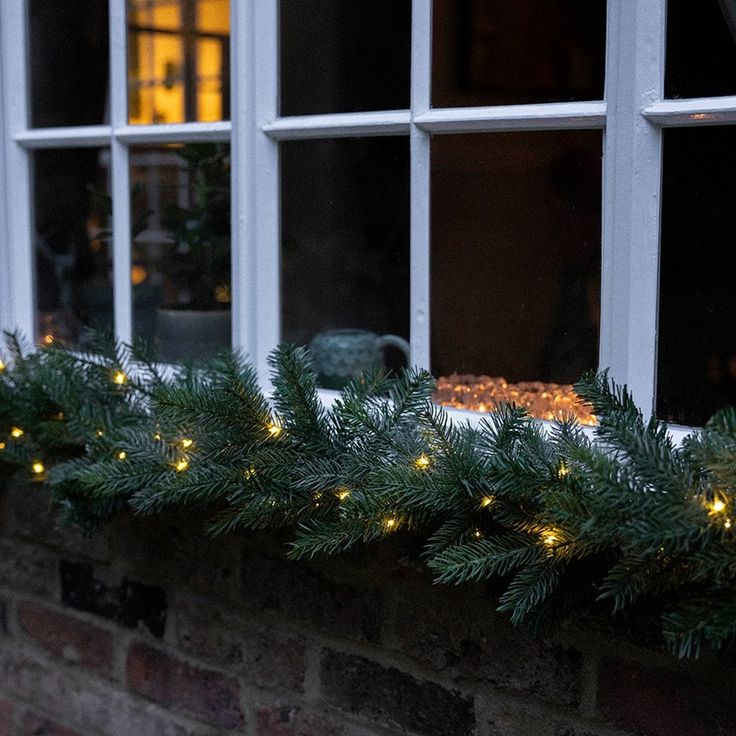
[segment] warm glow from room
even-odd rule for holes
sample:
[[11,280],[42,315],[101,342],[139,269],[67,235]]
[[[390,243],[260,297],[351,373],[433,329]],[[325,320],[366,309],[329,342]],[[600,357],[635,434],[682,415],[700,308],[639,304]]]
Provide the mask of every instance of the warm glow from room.
[[503,377],[496,377],[453,374],[439,378],[433,398],[434,402],[443,406],[479,412],[493,411],[495,405],[501,403],[513,403],[524,408],[534,418],[548,420],[564,419],[572,414],[582,425],[596,425],[596,420],[589,406],[582,404],[571,385],[537,382],[508,383]]
[[172,123],[190,121],[217,121],[223,119],[223,80],[228,62],[229,0],[195,0],[193,14],[185,12],[183,0],[128,0],[129,120],[133,124]]

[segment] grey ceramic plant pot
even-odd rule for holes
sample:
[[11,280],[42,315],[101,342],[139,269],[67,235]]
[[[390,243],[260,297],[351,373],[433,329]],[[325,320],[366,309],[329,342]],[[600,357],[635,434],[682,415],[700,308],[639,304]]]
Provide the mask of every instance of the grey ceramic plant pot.
[[157,352],[159,359],[165,362],[174,362],[209,358],[216,353],[231,347],[231,312],[227,310],[208,311],[161,309],[157,313]]

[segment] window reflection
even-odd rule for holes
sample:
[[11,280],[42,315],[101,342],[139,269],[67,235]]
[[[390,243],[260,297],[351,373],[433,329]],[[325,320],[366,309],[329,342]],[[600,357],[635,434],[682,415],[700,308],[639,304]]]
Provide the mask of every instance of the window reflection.
[[229,0],[128,0],[128,65],[129,119],[132,124],[171,123],[189,121],[217,121],[229,117]]
[[433,8],[432,106],[443,107],[535,103],[603,99],[605,57],[606,0],[435,0]]
[[[406,364],[409,310],[409,139],[389,137],[288,142],[282,144],[282,239],[281,260],[282,332],[284,339],[300,344],[311,344],[321,356],[317,370],[325,387],[338,388],[345,378],[384,358],[391,368]],[[375,339],[388,333],[398,339]]]
[[597,367],[600,284],[601,136],[598,130],[521,133],[497,133],[435,136],[432,141],[431,285],[432,369],[440,378],[438,399],[445,404],[479,410],[492,409],[494,401],[513,401],[527,406],[535,416],[549,419],[575,408],[570,385],[586,370]]
[[668,0],[665,94],[667,98],[686,98],[731,95],[736,94],[736,0]]
[[113,322],[111,234],[109,230],[111,207],[109,184],[110,157],[108,149],[89,148],[36,151],[33,156],[34,182],[34,228],[37,313],[37,340],[46,344],[84,345],[86,327],[111,329]]
[[318,114],[322,113],[404,109],[409,107],[410,75],[411,0],[281,0],[279,5],[280,35],[280,103],[282,115]]
[[28,7],[28,21],[30,64],[30,112],[31,124],[36,127],[102,124],[108,120],[108,3],[98,0],[30,0]]
[[230,169],[229,146],[214,142],[183,145],[136,147],[131,150],[133,253],[132,279],[134,288],[134,327],[136,335],[153,344],[160,360],[169,361],[205,357],[230,346]]
[[736,303],[733,295],[736,278],[736,223],[733,217],[733,203],[736,199],[736,127],[709,127],[696,129],[664,130],[662,226],[660,284],[657,406],[659,417],[690,426],[703,424],[718,407],[736,404]]

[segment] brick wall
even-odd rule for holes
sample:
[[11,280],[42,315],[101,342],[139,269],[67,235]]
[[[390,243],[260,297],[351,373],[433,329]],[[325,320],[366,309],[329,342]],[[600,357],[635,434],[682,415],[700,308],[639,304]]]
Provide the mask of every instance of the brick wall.
[[209,541],[190,519],[173,517],[150,519],[124,517],[91,538],[57,528],[40,485],[10,487],[2,497],[0,537],[0,736],[209,736],[233,733],[261,736],[383,736],[398,734],[425,736],[617,736],[639,733],[655,736],[722,736],[736,733],[736,663],[727,657],[677,664],[656,646],[637,644],[603,620],[570,624],[550,639],[532,639],[494,612],[494,592],[487,586],[437,587],[414,561],[411,540],[396,540],[323,564],[286,562],[282,544],[272,536],[245,534]]

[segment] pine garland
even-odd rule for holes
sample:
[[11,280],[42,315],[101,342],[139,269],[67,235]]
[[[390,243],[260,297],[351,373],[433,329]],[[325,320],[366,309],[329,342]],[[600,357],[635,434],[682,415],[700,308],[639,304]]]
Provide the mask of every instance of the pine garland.
[[173,506],[219,509],[209,528],[214,534],[242,528],[294,528],[289,555],[298,559],[333,554],[409,529],[424,539],[424,559],[439,583],[459,583],[497,578],[505,587],[498,606],[516,623],[525,621],[542,628],[573,612],[609,601],[614,612],[647,598],[663,607],[663,635],[680,657],[732,645],[736,637],[736,451],[736,408],[721,409],[706,425],[675,447],[661,421],[645,421],[625,388],[614,385],[605,373],[585,375],[575,389],[599,417],[594,439],[571,419],[546,427],[513,405],[501,406],[475,428],[450,422],[445,411],[430,402],[434,381],[426,372],[409,372],[395,380],[376,372],[352,381],[328,411],[321,403],[306,351],[284,343],[270,357],[275,391],[269,401],[260,390],[254,371],[240,355],[225,354],[201,366],[182,366],[163,376],[150,356],[100,338],[89,355],[53,348],[31,350],[9,335],[7,361],[0,363],[0,460],[8,470],[45,483],[67,520],[90,530],[126,507],[140,513],[165,513]]

